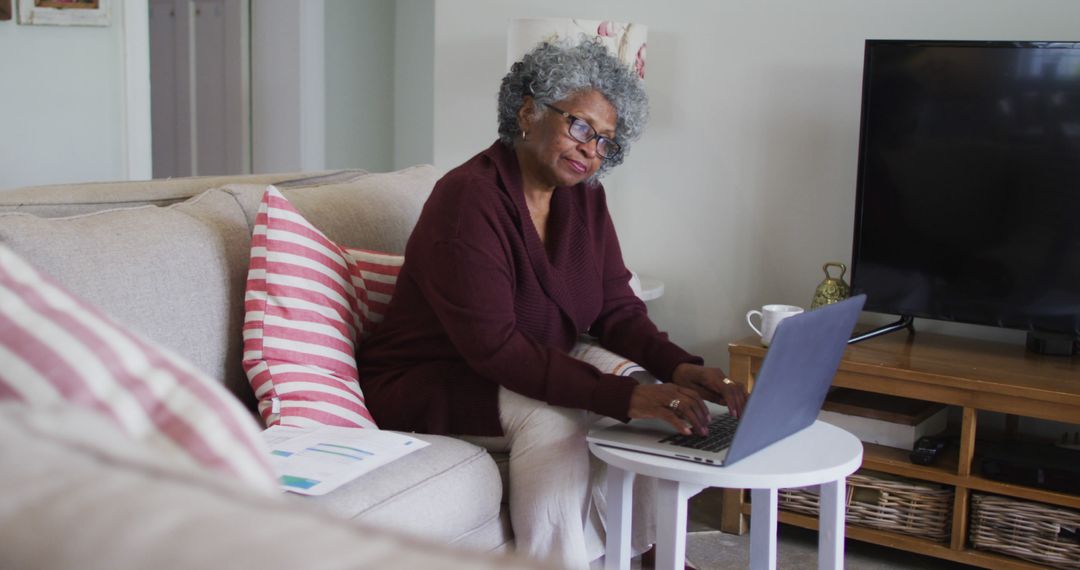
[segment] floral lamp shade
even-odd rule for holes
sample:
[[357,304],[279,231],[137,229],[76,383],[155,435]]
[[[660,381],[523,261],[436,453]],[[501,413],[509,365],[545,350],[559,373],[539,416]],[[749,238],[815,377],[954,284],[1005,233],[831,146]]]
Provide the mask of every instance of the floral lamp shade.
[[620,61],[634,69],[638,76],[645,79],[645,67],[647,27],[639,24],[601,20],[567,19],[515,19],[510,22],[508,33],[507,67],[518,61],[538,43],[583,35],[587,37],[597,37]]

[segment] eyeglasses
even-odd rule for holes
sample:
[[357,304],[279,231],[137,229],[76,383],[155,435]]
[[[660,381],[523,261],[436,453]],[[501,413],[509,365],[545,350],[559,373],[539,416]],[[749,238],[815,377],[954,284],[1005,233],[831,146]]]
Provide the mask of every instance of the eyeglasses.
[[621,151],[621,146],[613,140],[604,136],[598,134],[594,128],[586,121],[570,114],[550,104],[544,103],[545,106],[558,113],[570,121],[568,132],[573,139],[581,143],[587,143],[595,139],[597,140],[596,151],[603,159],[610,159],[618,156]]

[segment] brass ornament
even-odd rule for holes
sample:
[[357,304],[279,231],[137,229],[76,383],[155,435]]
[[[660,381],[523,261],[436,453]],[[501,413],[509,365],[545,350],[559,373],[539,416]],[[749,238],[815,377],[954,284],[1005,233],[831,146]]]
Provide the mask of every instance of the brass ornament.
[[[838,302],[847,298],[850,296],[850,287],[848,283],[843,280],[847,268],[845,264],[838,262],[827,262],[822,267],[825,274],[825,278],[818,286],[813,297],[811,305],[811,309]],[[835,278],[830,275],[829,270],[830,267],[837,267],[841,270],[839,276]]]

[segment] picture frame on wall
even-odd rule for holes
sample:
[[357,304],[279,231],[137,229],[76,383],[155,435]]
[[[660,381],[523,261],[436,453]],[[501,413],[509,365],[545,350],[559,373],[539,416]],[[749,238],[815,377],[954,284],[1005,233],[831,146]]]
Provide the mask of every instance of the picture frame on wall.
[[110,8],[111,0],[18,0],[18,23],[24,25],[92,26],[108,26],[110,22]]
[[0,21],[10,20],[12,16],[12,0],[0,0]]

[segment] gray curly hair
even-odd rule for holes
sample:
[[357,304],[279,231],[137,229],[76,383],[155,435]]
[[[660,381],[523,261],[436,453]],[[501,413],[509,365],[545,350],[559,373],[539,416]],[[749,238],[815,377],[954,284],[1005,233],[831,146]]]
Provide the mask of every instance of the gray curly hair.
[[620,154],[601,161],[601,166],[588,182],[593,182],[623,161],[632,142],[640,137],[648,118],[648,99],[642,82],[629,66],[623,64],[598,41],[584,36],[577,41],[563,40],[541,43],[513,65],[510,71],[502,79],[498,96],[498,129],[500,140],[510,148],[521,134],[517,113],[527,96],[532,96],[538,105],[534,106],[536,116],[544,112],[544,103],[553,104],[577,92],[591,89],[600,92],[616,109],[617,119],[614,139],[622,147]]

